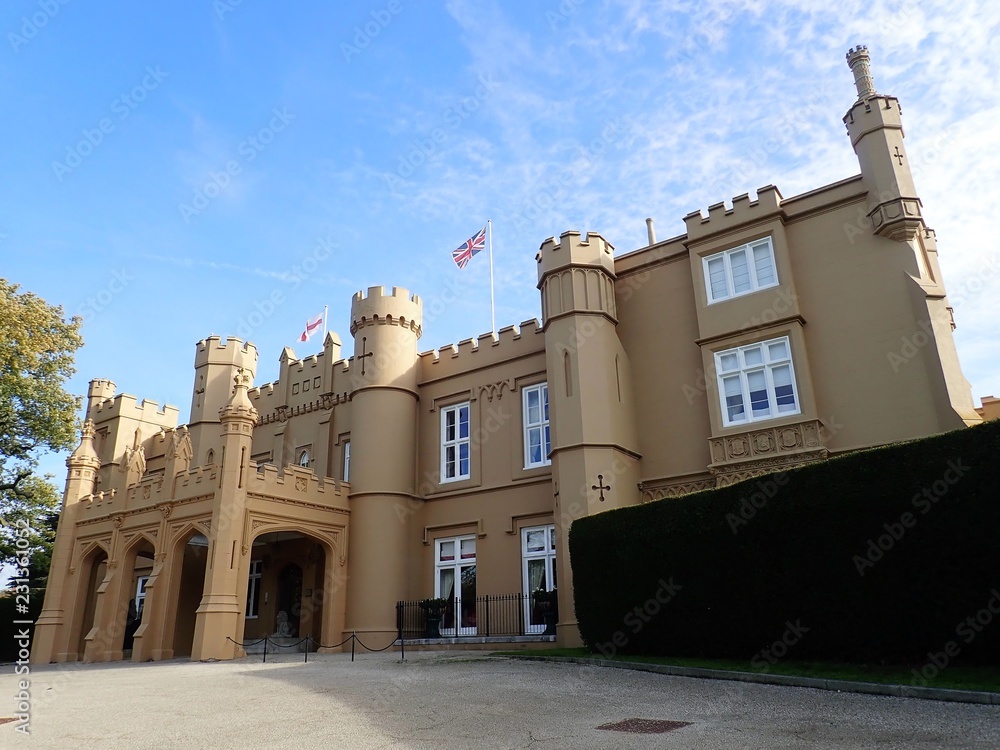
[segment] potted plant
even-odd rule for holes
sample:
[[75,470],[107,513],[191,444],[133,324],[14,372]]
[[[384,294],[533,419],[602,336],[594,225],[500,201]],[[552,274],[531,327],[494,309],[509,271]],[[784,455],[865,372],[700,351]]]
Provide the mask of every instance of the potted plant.
[[443,598],[428,598],[420,601],[419,605],[425,614],[425,637],[430,639],[433,638],[441,638],[440,625],[443,612],[448,604],[448,600]]
[[557,589],[554,588],[550,590],[538,589],[532,593],[532,600],[537,612],[541,615],[543,621],[546,627],[543,635],[556,635],[556,630],[555,626],[558,619],[558,606]]

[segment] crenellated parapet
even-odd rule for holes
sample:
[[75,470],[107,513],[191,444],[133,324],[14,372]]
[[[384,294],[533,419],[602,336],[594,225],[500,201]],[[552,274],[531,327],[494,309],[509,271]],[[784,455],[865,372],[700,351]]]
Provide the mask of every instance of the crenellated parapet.
[[311,469],[290,465],[280,468],[271,463],[258,465],[257,471],[250,473],[247,483],[247,491],[251,494],[265,496],[289,502],[312,502],[346,509],[350,485],[335,478],[321,478]]
[[568,231],[561,234],[558,241],[552,237],[542,243],[536,258],[538,265],[538,286],[542,294],[542,310],[544,325],[560,317],[577,313],[601,313],[617,324],[617,313],[614,289],[615,274],[614,247],[599,234],[589,233],[584,240],[578,231]]
[[196,345],[195,369],[208,365],[230,365],[236,367],[241,367],[250,371],[252,375],[256,374],[258,358],[257,348],[253,343],[233,337],[224,340],[215,334],[201,340]]
[[688,242],[696,241],[705,237],[748,225],[757,222],[773,219],[781,215],[782,196],[776,186],[768,185],[757,189],[757,200],[751,200],[747,192],[733,198],[731,207],[727,208],[723,201],[709,206],[707,218],[700,210],[693,211],[684,217]]
[[517,325],[508,326],[499,330],[496,335],[488,333],[419,354],[420,381],[455,375],[474,369],[491,366],[536,353],[544,353],[544,340],[543,329],[538,319],[532,319]]
[[178,424],[179,408],[169,405],[160,406],[157,402],[144,399],[140,401],[137,397],[130,394],[123,393],[108,399],[100,401],[91,401],[87,416],[97,425],[117,418],[123,418],[146,422],[166,428],[171,429]]
[[372,325],[392,325],[410,329],[419,338],[422,334],[422,300],[418,295],[412,294],[404,288],[394,286],[388,294],[383,286],[368,287],[367,294],[359,290],[353,297],[352,301],[350,333],[356,336],[358,330]]

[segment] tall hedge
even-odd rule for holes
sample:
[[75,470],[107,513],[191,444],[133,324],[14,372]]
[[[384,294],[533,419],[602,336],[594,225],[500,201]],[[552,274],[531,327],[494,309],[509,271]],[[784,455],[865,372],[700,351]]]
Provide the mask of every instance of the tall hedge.
[[780,657],[921,664],[942,661],[1000,665],[1000,421],[908,443],[860,452],[805,467],[691,495],[607,512],[576,521],[569,534],[577,617],[585,644],[603,652],[747,659],[760,668]]

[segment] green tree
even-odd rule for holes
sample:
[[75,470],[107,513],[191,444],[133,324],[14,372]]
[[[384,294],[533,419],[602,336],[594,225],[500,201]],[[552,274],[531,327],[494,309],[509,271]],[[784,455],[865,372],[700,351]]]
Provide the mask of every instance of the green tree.
[[47,574],[59,501],[58,491],[47,478],[37,475],[38,458],[43,451],[69,449],[75,441],[75,417],[80,401],[65,390],[65,382],[73,373],[74,352],[82,345],[80,318],[65,319],[62,308],[50,305],[30,292],[17,293],[20,287],[0,277],[0,527],[0,563],[11,563],[15,560],[14,529],[20,520],[31,528],[32,578],[41,578]]

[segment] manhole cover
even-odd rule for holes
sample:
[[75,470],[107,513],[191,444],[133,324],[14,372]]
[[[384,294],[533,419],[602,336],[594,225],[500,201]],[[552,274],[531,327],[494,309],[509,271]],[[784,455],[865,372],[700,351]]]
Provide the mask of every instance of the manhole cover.
[[688,726],[691,722],[631,718],[619,722],[606,724],[596,727],[600,730],[616,731],[620,732],[650,734],[657,733],[664,733]]

